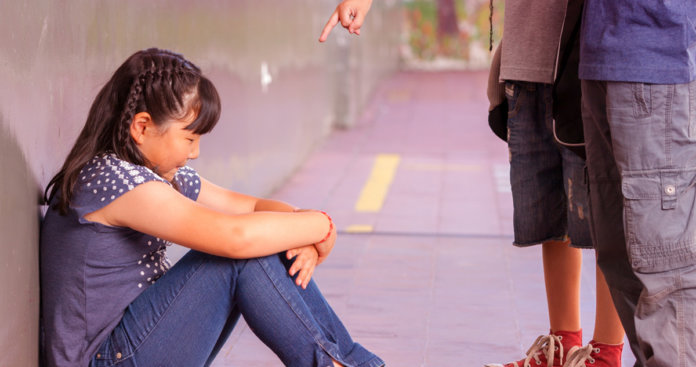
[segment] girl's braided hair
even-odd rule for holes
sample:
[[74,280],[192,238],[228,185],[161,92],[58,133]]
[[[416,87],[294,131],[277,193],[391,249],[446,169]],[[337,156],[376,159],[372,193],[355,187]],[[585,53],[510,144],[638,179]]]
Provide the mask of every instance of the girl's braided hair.
[[44,201],[66,215],[80,170],[91,158],[106,153],[113,153],[120,159],[139,165],[146,165],[146,160],[136,145],[130,134],[130,125],[135,115],[140,112],[148,112],[154,123],[165,129],[168,121],[182,119],[193,111],[197,114],[196,119],[185,128],[197,134],[204,134],[212,130],[219,119],[221,109],[219,96],[213,84],[201,74],[201,70],[181,55],[170,51],[153,48],[137,52],[128,58],[118,69],[98,94],[91,107],[84,127],[59,172],[51,179],[44,193]]

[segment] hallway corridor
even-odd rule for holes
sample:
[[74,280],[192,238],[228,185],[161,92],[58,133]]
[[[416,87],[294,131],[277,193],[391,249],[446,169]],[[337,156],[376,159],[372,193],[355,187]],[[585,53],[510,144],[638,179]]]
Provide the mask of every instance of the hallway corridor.
[[[352,129],[335,131],[306,162],[272,197],[301,207],[325,210],[332,216],[339,229],[339,237],[331,257],[317,269],[314,278],[357,341],[383,358],[389,366],[401,367],[480,366],[488,362],[506,362],[520,358],[538,335],[548,332],[540,247],[521,249],[512,247],[512,208],[506,145],[491,133],[487,125],[486,72],[401,72],[382,82],[357,125]],[[213,366],[264,367],[282,364],[253,334],[241,320]],[[587,342],[592,336],[594,304],[594,255],[585,250],[582,283],[582,324]],[[628,347],[624,352],[624,365],[632,365],[632,355]]]

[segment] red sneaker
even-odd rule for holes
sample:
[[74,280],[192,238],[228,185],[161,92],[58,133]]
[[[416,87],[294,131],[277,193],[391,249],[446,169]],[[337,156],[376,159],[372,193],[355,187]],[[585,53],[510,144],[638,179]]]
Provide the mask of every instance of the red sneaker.
[[589,344],[583,347],[574,347],[569,350],[564,367],[621,367],[621,360],[623,345],[623,343],[615,345],[613,345],[598,343],[592,340]]
[[574,347],[576,348],[582,345],[582,330],[574,332],[559,331],[546,335],[539,336],[527,352],[526,358],[518,361],[505,364],[488,364],[484,366],[486,367],[558,367],[563,366],[565,352]]

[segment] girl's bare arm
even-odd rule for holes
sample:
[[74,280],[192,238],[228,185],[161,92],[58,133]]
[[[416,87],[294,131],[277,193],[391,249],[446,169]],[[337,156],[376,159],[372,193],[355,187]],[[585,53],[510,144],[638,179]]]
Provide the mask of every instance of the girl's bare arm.
[[236,214],[249,213],[258,211],[293,212],[296,208],[290,204],[275,200],[260,198],[235,192],[216,185],[205,179],[201,178],[201,187],[197,202],[203,205],[225,213]]
[[[276,200],[259,198],[238,193],[218,186],[200,177],[201,187],[197,202],[203,205],[225,213],[234,214],[239,214],[255,212],[294,212],[297,208],[287,203]],[[286,258],[291,259],[295,258],[288,272],[292,276],[297,275],[295,280],[297,285],[306,288],[317,265],[324,261],[332,249],[336,238],[334,229],[329,237],[322,243],[315,246],[310,244],[286,251]]]
[[[280,201],[269,199],[264,199],[238,193],[221,187],[201,178],[201,190],[197,201],[206,206],[222,212],[233,214],[238,214],[265,211],[289,212],[297,210],[297,208],[287,203]],[[330,236],[324,242],[314,245],[319,254],[318,264],[321,264],[328,256],[332,250],[336,239],[336,229],[334,228]]]
[[[254,209],[259,201],[240,194],[228,198],[230,206],[220,203],[211,207],[202,203],[191,201],[163,182],[149,182],[138,186],[103,208],[84,217],[88,220],[112,226],[128,227],[190,248],[215,255],[233,258],[249,258],[269,255],[319,242],[326,236],[329,228],[329,221],[324,214],[317,212],[286,213],[280,212],[255,212],[250,209],[252,204]],[[240,214],[230,213],[229,208],[240,211]],[[205,200],[205,187],[202,187],[201,194]]]

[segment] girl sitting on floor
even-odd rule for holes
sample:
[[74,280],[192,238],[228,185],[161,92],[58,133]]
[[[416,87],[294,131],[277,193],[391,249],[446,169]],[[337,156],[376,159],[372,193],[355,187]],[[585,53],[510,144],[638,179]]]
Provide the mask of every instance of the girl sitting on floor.
[[[135,53],[119,67],[94,100],[84,127],[61,169],[45,189],[50,207],[43,223],[41,245],[42,323],[44,364],[48,366],[209,366],[229,335],[241,313],[253,331],[288,366],[383,366],[383,361],[354,341],[311,279],[315,267],[327,257],[336,239],[336,229],[327,213],[313,210],[300,210],[283,202],[253,197],[223,189],[199,176],[186,162],[198,156],[200,136],[211,131],[220,117],[220,99],[214,86],[194,64],[167,50],[149,49]],[[173,242],[192,249],[171,268],[166,255],[167,246]]]

